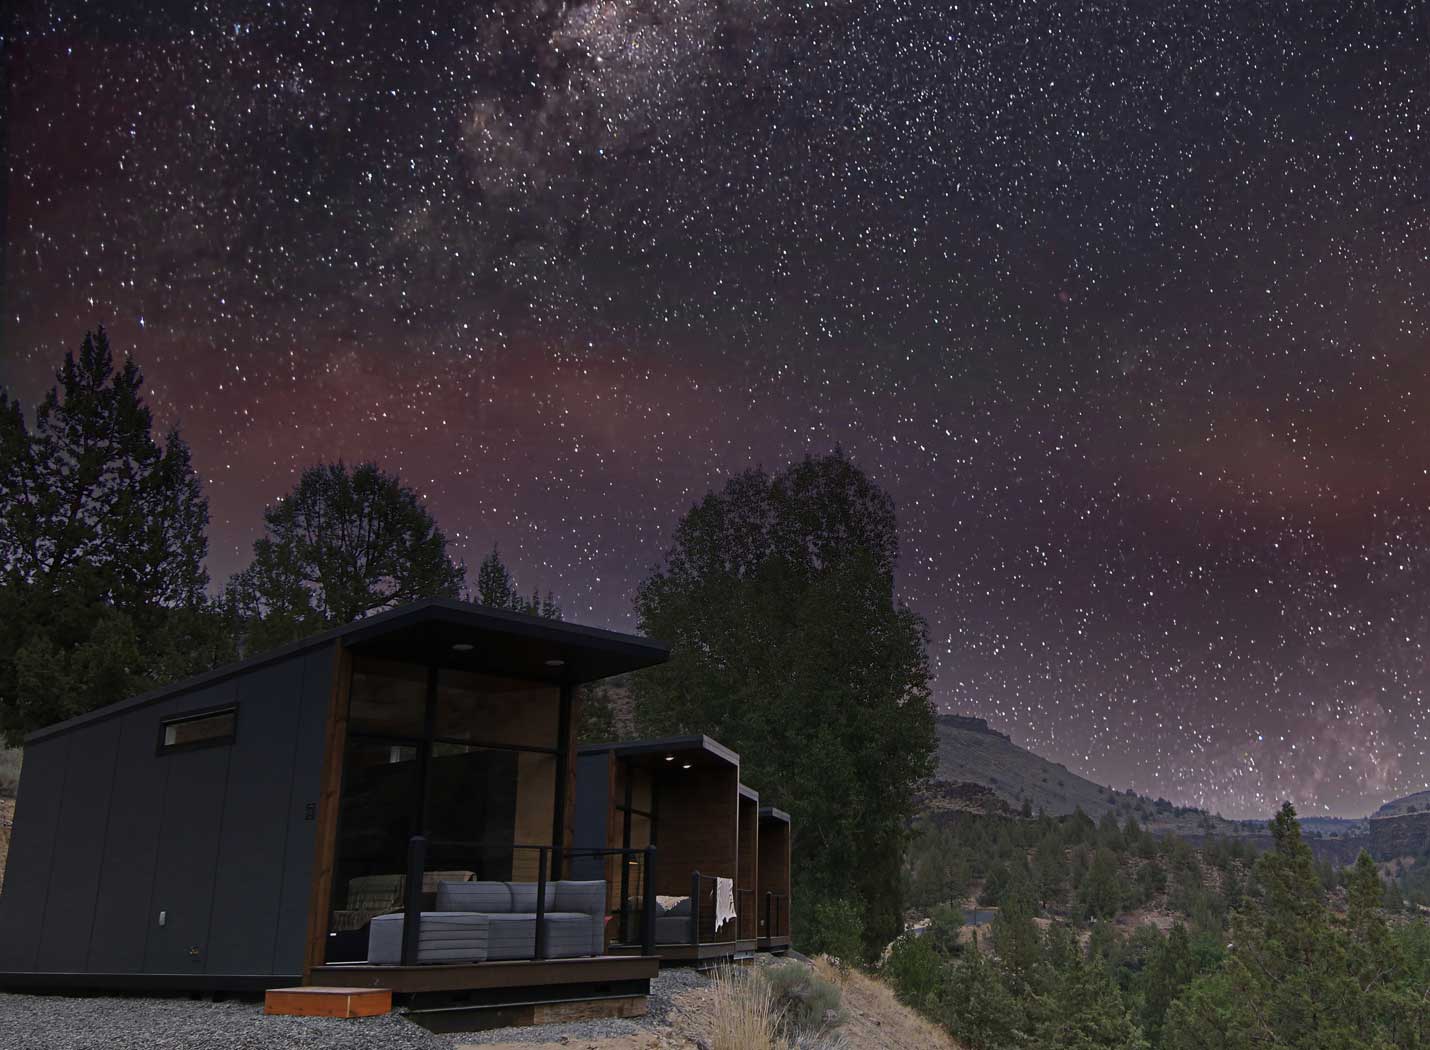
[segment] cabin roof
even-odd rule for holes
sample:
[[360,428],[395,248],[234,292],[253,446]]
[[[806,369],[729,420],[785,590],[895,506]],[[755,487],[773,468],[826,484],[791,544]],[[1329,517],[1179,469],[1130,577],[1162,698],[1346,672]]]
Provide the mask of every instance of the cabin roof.
[[625,742],[615,742],[585,745],[578,749],[579,754],[593,754],[609,752],[619,757],[630,758],[696,752],[715,758],[735,767],[739,766],[740,759],[737,753],[705,735],[681,736]]
[[759,811],[760,818],[771,819],[783,822],[787,824],[791,822],[790,815],[786,812],[775,807],[762,807]]
[[[452,669],[486,672],[566,684],[580,684],[658,664],[668,659],[670,650],[665,644],[634,635],[450,600],[433,598],[407,604],[153,690],[40,729],[26,736],[27,742],[43,739],[202,687],[212,685],[302,653],[340,643],[355,653],[425,663],[431,661]],[[453,645],[471,646],[469,651],[457,652]]]
[[759,792],[743,783],[738,783],[738,789],[740,796],[747,798],[758,803],[759,799]]

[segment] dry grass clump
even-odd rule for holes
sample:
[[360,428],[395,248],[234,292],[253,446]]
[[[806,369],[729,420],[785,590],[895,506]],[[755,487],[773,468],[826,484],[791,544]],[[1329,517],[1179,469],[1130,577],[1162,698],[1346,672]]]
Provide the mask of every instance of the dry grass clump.
[[881,981],[857,969],[840,965],[838,961],[822,956],[813,960],[814,973],[824,980],[838,985],[841,991],[842,1007],[847,1016],[841,1034],[850,1048],[878,1047],[882,1050],[958,1050],[958,1045],[947,1032],[898,1000],[892,989]]
[[779,1017],[768,984],[752,970],[733,968],[724,968],[717,974],[710,1011],[711,1031],[710,1050],[787,1050],[787,1045],[779,1034]]

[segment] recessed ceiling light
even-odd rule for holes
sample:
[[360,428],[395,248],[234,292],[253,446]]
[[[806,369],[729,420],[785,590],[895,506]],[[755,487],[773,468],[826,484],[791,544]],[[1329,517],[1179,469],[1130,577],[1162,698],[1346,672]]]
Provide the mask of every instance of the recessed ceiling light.
[[674,761],[675,755],[665,755],[665,761],[669,762]]
[[451,647],[453,651],[466,653],[472,651],[475,647],[473,643],[460,642],[458,643],[454,643]]
[[682,768],[687,770],[692,768],[692,763],[684,763]]
[[554,658],[545,661],[545,666],[549,668],[559,668],[565,665],[564,659]]

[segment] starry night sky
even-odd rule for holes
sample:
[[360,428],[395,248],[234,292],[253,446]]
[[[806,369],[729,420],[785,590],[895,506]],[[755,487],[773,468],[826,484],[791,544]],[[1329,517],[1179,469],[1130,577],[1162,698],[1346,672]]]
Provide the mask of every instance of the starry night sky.
[[33,404],[62,353],[98,322],[142,363],[157,419],[181,424],[212,503],[210,571],[217,585],[244,563],[262,511],[312,461],[374,458],[422,491],[471,567],[496,542],[524,587],[553,588],[571,620],[632,628],[631,595],[689,504],[731,472],[842,447],[897,499],[903,536],[900,595],[927,618],[940,707],[985,716],[1023,743],[1100,781],[1248,817],[1289,796],[1311,811],[1356,815],[1430,780],[1430,11],[1417,2],[1010,2],[1006,0],[497,0],[459,4],[382,2],[26,3],[8,45],[8,168],[0,381]]

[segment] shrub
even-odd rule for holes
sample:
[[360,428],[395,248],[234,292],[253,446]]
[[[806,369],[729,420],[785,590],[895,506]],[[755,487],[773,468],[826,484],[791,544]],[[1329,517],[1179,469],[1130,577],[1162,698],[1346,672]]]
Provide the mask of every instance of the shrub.
[[780,1029],[792,1038],[804,1035],[819,1035],[839,1026],[845,1019],[838,987],[820,977],[808,966],[796,960],[784,960],[763,968],[763,977],[768,985]]
[[927,1014],[935,1014],[937,1007],[937,993],[946,981],[945,966],[943,960],[933,947],[928,936],[918,937],[906,934],[895,941],[881,969],[882,977],[891,985],[900,1001]]
[[840,898],[830,898],[815,902],[803,931],[802,946],[808,954],[827,954],[847,964],[856,964],[863,958],[863,926],[860,909],[856,903]]

